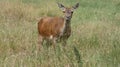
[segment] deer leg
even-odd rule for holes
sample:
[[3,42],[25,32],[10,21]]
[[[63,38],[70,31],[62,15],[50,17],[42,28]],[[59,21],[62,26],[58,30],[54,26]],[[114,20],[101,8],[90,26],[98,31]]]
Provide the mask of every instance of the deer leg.
[[46,39],[46,47],[48,47],[52,44],[50,39]]
[[63,40],[62,45],[65,47],[67,43],[67,40]]
[[38,45],[36,46],[37,50],[40,50],[42,45],[43,45],[43,37],[40,35],[39,34],[38,41]]
[[52,42],[53,47],[55,50],[56,44],[56,40],[58,39],[54,38],[53,37]]
[[66,51],[67,47],[66,49],[67,41],[67,39],[63,39],[62,42],[62,46],[64,51]]
[[66,43],[67,43],[67,39],[64,37],[60,37],[60,41],[63,47],[65,47]]

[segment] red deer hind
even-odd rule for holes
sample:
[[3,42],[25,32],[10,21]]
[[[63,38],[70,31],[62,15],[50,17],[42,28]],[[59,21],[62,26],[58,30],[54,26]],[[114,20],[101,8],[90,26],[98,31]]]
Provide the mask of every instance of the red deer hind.
[[69,37],[70,37],[71,33],[71,23],[70,23],[73,13],[74,10],[79,7],[79,3],[78,3],[74,6],[70,7],[72,8],[64,7],[65,6],[59,3],[57,3],[59,8],[63,11],[64,15],[64,17],[47,17],[41,18],[39,22],[38,23],[39,40],[39,44],[38,48],[40,48],[40,45],[44,43],[43,42],[44,40],[49,41],[51,42],[54,48],[55,48],[56,42],[59,41],[57,40],[62,41],[63,45],[66,45],[66,42]]

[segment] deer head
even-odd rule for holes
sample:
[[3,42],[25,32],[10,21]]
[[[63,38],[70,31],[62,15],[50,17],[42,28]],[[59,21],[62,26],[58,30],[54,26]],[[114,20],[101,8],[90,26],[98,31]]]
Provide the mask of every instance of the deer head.
[[59,3],[57,3],[59,8],[61,9],[64,14],[64,18],[67,20],[71,20],[74,10],[78,8],[79,7],[79,3],[78,3],[70,8],[66,7],[63,5]]

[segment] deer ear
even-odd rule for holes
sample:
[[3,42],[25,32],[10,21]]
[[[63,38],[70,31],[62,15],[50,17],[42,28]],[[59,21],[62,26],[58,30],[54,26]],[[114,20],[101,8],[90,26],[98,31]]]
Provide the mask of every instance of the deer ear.
[[76,5],[72,7],[73,9],[74,10],[78,8],[79,7],[79,3],[76,4]]
[[63,5],[59,3],[57,3],[59,8],[63,11],[65,11],[65,9],[64,5]]

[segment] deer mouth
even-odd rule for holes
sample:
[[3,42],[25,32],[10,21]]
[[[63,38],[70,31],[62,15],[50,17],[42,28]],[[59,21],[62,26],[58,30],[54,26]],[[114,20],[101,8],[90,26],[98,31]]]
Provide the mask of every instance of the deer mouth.
[[66,20],[70,20],[72,18],[70,17],[66,17]]

